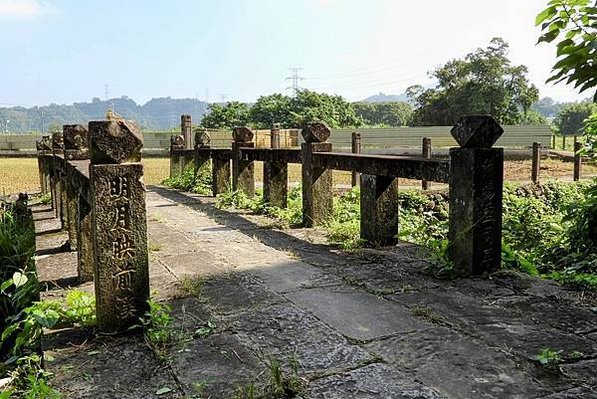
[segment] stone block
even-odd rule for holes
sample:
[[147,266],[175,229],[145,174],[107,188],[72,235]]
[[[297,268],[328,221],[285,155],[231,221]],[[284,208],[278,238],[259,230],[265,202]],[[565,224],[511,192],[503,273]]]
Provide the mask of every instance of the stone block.
[[302,130],[302,135],[306,142],[310,143],[321,142],[325,142],[331,136],[331,131],[326,123],[320,122],[313,122],[306,125]]
[[503,149],[495,148],[451,148],[450,153],[451,160],[449,192],[450,203],[449,220],[449,243],[448,254],[454,265],[455,270],[460,274],[483,274],[499,269],[501,262],[502,190],[503,184]]
[[462,148],[490,148],[499,138],[503,133],[503,129],[492,115],[468,115],[462,117],[451,130],[451,134]]
[[302,179],[303,201],[303,225],[306,227],[312,227],[321,224],[333,215],[333,181],[332,170],[312,166],[312,154],[315,152],[327,152],[331,151],[332,147],[331,143],[311,143],[307,142],[302,144]]
[[236,142],[242,142],[247,143],[252,141],[254,136],[254,134],[252,130],[246,127],[234,127],[233,130],[233,140]]
[[92,164],[115,164],[135,162],[140,162],[141,158],[141,151],[143,144],[143,138],[141,133],[137,127],[131,122],[127,121],[91,121],[89,124],[90,146],[90,156]]
[[361,211],[360,236],[370,244],[377,247],[382,246],[389,246],[397,244],[399,203],[398,200],[398,179],[393,177],[362,174],[360,179],[361,183],[360,193],[361,197],[360,207]]
[[74,160],[89,159],[89,132],[85,126],[78,124],[76,125],[63,125],[63,134],[64,144],[65,158],[69,160]]
[[145,189],[142,182],[143,166],[137,163],[116,165],[90,165],[90,187],[92,191],[92,229],[94,236],[95,291],[96,295],[98,326],[102,332],[114,333],[126,331],[129,327],[138,323],[139,318],[146,312],[149,295],[149,283]]

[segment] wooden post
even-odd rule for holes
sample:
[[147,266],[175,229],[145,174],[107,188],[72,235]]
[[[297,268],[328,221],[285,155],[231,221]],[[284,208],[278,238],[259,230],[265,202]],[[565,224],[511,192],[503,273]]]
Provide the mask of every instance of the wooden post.
[[562,150],[565,150],[566,148],[566,136],[564,135],[562,135]]
[[[361,134],[353,131],[352,136],[352,153],[357,154],[361,154],[362,150],[362,147]],[[359,173],[353,171],[352,174],[351,183],[352,187],[354,187],[360,184],[360,182]]]
[[333,215],[333,189],[332,170],[312,166],[312,159],[315,153],[320,152],[329,152],[332,148],[332,144],[325,141],[329,138],[331,132],[328,126],[323,123],[317,122],[308,124],[302,131],[302,135],[306,142],[302,144],[302,183],[303,205],[303,226],[308,227],[320,225],[326,220]]
[[143,141],[141,133],[134,124],[124,121],[97,121],[89,123],[90,139],[90,188],[95,280],[96,309],[99,331],[107,333],[125,332],[132,326],[136,325],[148,309],[149,289],[149,278],[145,192],[145,186],[142,181],[143,167],[140,161]]
[[243,159],[241,155],[241,148],[254,148],[256,144],[251,141],[255,135],[248,127],[235,127],[233,130],[232,159],[232,187],[234,191],[238,190],[243,192],[251,199],[255,194],[254,161]]
[[539,181],[540,166],[541,148],[541,143],[535,141],[532,146],[532,162],[531,181],[536,185]]
[[503,148],[491,148],[504,131],[491,115],[472,115],[461,118],[451,131],[461,148],[450,148],[450,175],[449,194],[450,208],[449,212],[448,255],[454,266],[455,272],[462,275],[483,274],[497,270],[501,264],[503,161]]
[[[422,140],[422,157],[426,159],[430,159],[431,157],[431,138],[424,137]],[[426,181],[427,180],[422,180],[422,190],[427,190],[430,186],[430,182]]]
[[[263,186],[264,202],[280,208],[286,208],[287,204],[288,180],[288,167],[286,162],[270,161],[266,161],[264,164]],[[280,149],[280,124],[273,124],[271,130],[271,149]]]
[[574,174],[573,178],[575,182],[576,181],[580,180],[581,175],[582,159],[580,152],[582,148],[582,143],[575,141],[574,146]]

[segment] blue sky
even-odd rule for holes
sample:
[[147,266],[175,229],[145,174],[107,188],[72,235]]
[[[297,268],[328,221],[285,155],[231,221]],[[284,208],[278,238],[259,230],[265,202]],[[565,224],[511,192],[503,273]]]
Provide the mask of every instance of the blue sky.
[[340,94],[351,100],[358,100],[379,92],[399,94],[412,84],[432,84],[426,72],[453,58],[462,56],[480,46],[485,46],[493,36],[502,36],[510,43],[512,62],[529,66],[529,78],[540,88],[541,94],[562,100],[576,100],[587,96],[578,96],[571,87],[543,84],[556,58],[553,46],[534,46],[540,31],[534,27],[534,17],[544,6],[547,0],[430,0],[417,2],[397,0],[174,0],[170,1],[110,0],[0,0],[0,107],[9,104],[30,106],[52,103],[67,104],[104,96],[104,85],[108,85],[110,98],[126,95],[141,103],[155,97],[195,97],[212,101],[229,100],[254,101],[258,96],[275,92],[287,92],[289,67],[301,67],[302,87]]

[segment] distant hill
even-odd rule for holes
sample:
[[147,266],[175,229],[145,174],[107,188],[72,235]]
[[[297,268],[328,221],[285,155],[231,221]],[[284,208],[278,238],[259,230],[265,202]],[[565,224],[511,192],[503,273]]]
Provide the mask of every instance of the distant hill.
[[168,130],[180,125],[180,114],[191,114],[194,123],[199,123],[207,109],[207,103],[194,99],[155,98],[140,106],[134,101],[126,96],[103,101],[98,98],[93,98],[91,102],[83,102],[66,105],[51,104],[46,106],[27,108],[22,107],[0,108],[0,133],[4,133],[5,129],[12,133],[41,132],[43,123],[43,130],[47,132],[51,128],[60,127],[64,124],[79,123],[84,123],[90,120],[100,120],[105,118],[106,111],[113,107],[115,112],[128,119],[136,121],[145,130]]
[[408,102],[408,97],[405,93],[398,95],[387,95],[383,93],[380,92],[379,94],[371,96],[361,101],[366,102],[380,103],[384,102]]

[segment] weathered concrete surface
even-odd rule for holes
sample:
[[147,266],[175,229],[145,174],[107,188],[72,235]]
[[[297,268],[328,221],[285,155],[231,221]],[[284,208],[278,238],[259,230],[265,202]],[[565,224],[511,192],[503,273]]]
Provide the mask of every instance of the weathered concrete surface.
[[[229,398],[237,388],[254,381],[265,383],[269,373],[267,365],[272,358],[282,362],[286,371],[293,357],[299,361],[299,374],[307,383],[302,398],[523,398],[576,399],[597,397],[594,367],[597,356],[594,302],[581,302],[577,292],[564,290],[554,284],[509,273],[495,274],[491,279],[439,280],[423,274],[425,252],[406,243],[391,251],[369,249],[349,255],[319,244],[319,230],[307,229],[284,231],[260,228],[263,217],[215,210],[212,200],[152,187],[147,196],[151,288],[158,291],[156,298],[170,303],[174,307],[175,329],[190,332],[189,338],[169,348],[166,362],[159,362],[138,336],[105,339],[90,337],[84,346],[71,338],[72,346],[46,345],[47,349],[57,360],[47,365],[56,375],[53,383],[69,397],[156,397],[157,389],[167,386],[171,391],[158,397],[172,398],[196,395],[197,384],[204,387],[200,397]],[[52,233],[52,220],[38,221],[38,231],[51,231],[38,237],[39,250],[51,253],[38,260],[42,280],[58,281],[65,287],[63,276],[76,276],[76,260],[73,253],[53,253],[65,240],[65,233]],[[540,349],[546,347],[562,351],[561,371],[547,369],[534,360]],[[207,337],[192,334],[209,323],[212,327]],[[43,296],[60,296],[62,291],[53,288]],[[81,286],[92,291],[92,284]],[[44,212],[34,214],[41,220]]]

